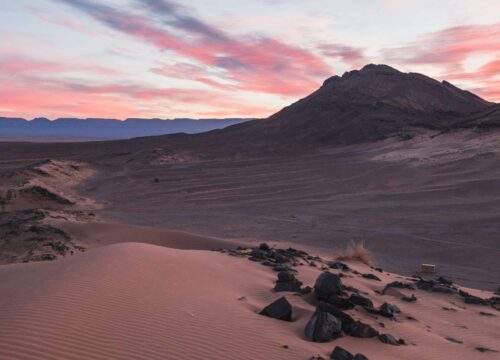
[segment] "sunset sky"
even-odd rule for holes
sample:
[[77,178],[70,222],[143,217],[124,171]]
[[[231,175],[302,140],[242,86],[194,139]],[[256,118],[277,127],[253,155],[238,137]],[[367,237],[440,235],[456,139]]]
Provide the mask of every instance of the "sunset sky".
[[496,0],[355,0],[246,0],[242,1],[212,0],[171,1],[161,0],[16,0],[0,2],[0,116],[39,117],[156,117],[163,118],[186,117],[265,117],[315,90],[328,77],[372,63],[385,63],[404,71],[421,72],[439,79],[446,79],[491,101],[500,101],[500,1]]

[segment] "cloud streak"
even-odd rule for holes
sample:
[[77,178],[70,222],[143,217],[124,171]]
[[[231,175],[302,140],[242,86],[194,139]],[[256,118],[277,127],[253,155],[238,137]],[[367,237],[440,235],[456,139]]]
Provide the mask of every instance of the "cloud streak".
[[[232,81],[240,90],[287,95],[304,95],[311,91],[319,84],[320,80],[330,75],[331,70],[322,57],[300,48],[292,46],[271,38],[246,36],[238,39],[233,38],[224,32],[193,17],[180,13],[178,6],[173,3],[161,0],[139,0],[140,4],[149,12],[149,16],[136,15],[88,0],[58,0],[85,13],[104,25],[131,36],[147,42],[162,50],[171,50],[209,67],[221,70],[220,78],[225,81]],[[155,16],[160,20],[162,27],[154,21]],[[184,37],[180,32],[189,35]],[[214,82],[220,84],[220,80]]]

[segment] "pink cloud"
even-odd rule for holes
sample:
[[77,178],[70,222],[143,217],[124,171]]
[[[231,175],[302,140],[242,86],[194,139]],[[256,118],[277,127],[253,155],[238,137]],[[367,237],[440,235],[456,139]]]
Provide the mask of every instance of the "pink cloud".
[[331,44],[325,44],[317,46],[324,56],[330,57],[334,59],[339,59],[345,63],[349,64],[352,67],[359,67],[368,62],[364,54],[364,50],[361,48],[354,47],[342,44],[335,43]]
[[391,62],[406,64],[433,64],[440,65],[451,71],[462,70],[464,61],[471,55],[478,53],[494,53],[500,51],[500,23],[488,25],[479,25],[461,26],[449,28],[426,35],[419,40],[402,47],[385,50],[385,58]]
[[428,65],[433,66],[440,70],[439,78],[459,82],[472,81],[478,85],[471,90],[491,101],[498,101],[500,97],[498,91],[499,80],[494,78],[500,73],[499,60],[492,61],[472,72],[464,71],[466,61],[472,56],[492,57],[497,59],[500,54],[500,23],[486,25],[473,25],[453,27],[425,35],[418,40],[403,47],[388,49],[384,52],[385,60],[395,64],[414,65]]
[[114,76],[123,75],[123,73],[115,69],[78,60],[66,59],[60,62],[41,60],[19,55],[1,54],[0,61],[0,74],[12,75],[19,74],[35,73],[48,74],[61,74],[67,72],[81,72],[92,73],[101,75]]
[[[162,50],[172,50],[207,66],[219,69],[223,80],[233,82],[240,89],[268,93],[291,95],[305,95],[318,86],[320,81],[331,74],[331,70],[323,58],[309,51],[268,38],[247,36],[236,39],[221,31],[195,18],[178,13],[178,8],[169,2],[156,0],[142,0],[146,8],[152,12],[152,16],[141,16],[112,8],[89,0],[61,0],[91,16],[96,20],[113,29],[150,43]],[[159,27],[152,17],[159,17],[164,20],[164,26]],[[216,87],[223,87],[223,82],[211,80]],[[189,36],[181,36],[173,31],[186,32]],[[279,84],[272,84],[270,80],[277,80],[280,78]],[[206,76],[197,76],[209,83]]]

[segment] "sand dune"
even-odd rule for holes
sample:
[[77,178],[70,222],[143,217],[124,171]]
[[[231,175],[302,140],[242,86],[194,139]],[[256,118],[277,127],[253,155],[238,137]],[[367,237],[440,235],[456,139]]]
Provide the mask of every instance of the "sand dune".
[[[380,321],[385,323],[384,331],[405,339],[409,346],[389,346],[375,339],[342,338],[322,345],[304,340],[303,330],[314,309],[309,296],[272,292],[277,273],[257,263],[215,252],[178,250],[144,244],[124,243],[97,248],[76,256],[53,262],[7,265],[0,267],[0,319],[0,358],[5,359],[307,359],[319,353],[326,358],[335,346],[339,345],[354,353],[360,352],[372,359],[498,359],[498,353],[479,353],[474,347],[481,346],[497,349],[500,324],[496,310],[475,305],[465,305],[449,295],[415,291],[419,301],[410,304],[399,301],[399,291],[408,294],[410,290],[399,290],[384,296],[375,294],[373,290],[382,289],[382,283],[349,274],[343,282],[367,293],[377,305],[389,300],[403,310],[396,322],[374,317],[361,309],[350,310],[351,315],[381,330]],[[293,323],[285,322],[264,317],[257,314],[263,307],[285,294],[294,308]],[[321,270],[307,266],[299,266],[298,279],[311,286]],[[384,282],[400,279],[397,275],[376,273]],[[351,267],[362,272],[372,271],[365,264],[349,263]],[[480,316],[479,311],[496,312],[495,317]],[[464,344],[451,343],[446,337],[460,339]],[[406,316],[414,316],[418,321],[407,320]],[[457,311],[445,311],[443,307],[453,308]],[[479,292],[484,296],[492,294]]]

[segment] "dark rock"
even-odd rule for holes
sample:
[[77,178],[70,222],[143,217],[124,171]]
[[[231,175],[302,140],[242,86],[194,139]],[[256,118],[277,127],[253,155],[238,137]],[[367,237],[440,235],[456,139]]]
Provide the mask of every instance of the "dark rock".
[[265,257],[265,252],[259,249],[253,249],[250,254],[250,257],[256,259],[262,259],[262,261]]
[[375,275],[370,273],[366,273],[368,274],[362,274],[362,278],[363,277],[367,279],[379,281],[381,281],[381,279]]
[[314,342],[327,342],[337,338],[341,336],[342,326],[342,322],[337,318],[328,312],[322,311],[317,310],[310,319],[306,325],[304,334],[307,339]]
[[339,261],[329,261],[328,264],[329,268],[334,269],[343,270],[341,271],[346,271],[350,270],[349,266],[344,263],[343,263]]
[[489,352],[498,353],[499,351],[491,349],[484,347],[476,347],[475,349],[480,352],[484,353]]
[[344,285],[343,290],[348,291],[355,293],[359,293],[359,290],[351,286],[345,286]]
[[438,283],[443,284],[449,286],[453,285],[453,284],[452,280],[449,279],[442,276],[440,276],[436,278],[436,280]]
[[447,286],[447,285],[438,284],[434,284],[431,288],[432,293],[433,292],[446,293],[444,294],[452,293],[456,293],[456,290]]
[[295,276],[292,274],[288,272],[283,271],[278,273],[278,281],[283,282],[290,282],[294,280],[295,280]]
[[310,261],[309,264],[309,266],[313,267],[317,267],[317,265],[314,261]]
[[328,303],[340,309],[346,310],[354,308],[354,305],[349,299],[342,296],[336,295],[332,295],[325,301]]
[[319,275],[316,281],[314,287],[316,297],[319,301],[323,301],[327,300],[332,295],[341,295],[342,291],[342,282],[339,276],[329,272],[324,272]]
[[415,302],[417,299],[413,293],[411,296],[404,296],[400,299],[406,302]]
[[292,306],[284,296],[280,298],[264,308],[259,314],[270,317],[276,319],[286,321],[292,321]]
[[496,317],[496,315],[492,313],[484,312],[479,312],[480,315],[485,316],[492,317]]
[[445,339],[451,342],[459,344],[463,344],[463,341],[455,339],[455,338],[450,337],[446,337]]
[[349,299],[354,305],[358,305],[364,307],[373,307],[373,302],[369,299],[366,297],[362,296],[358,294],[351,294],[350,298]]
[[278,292],[284,291],[299,292],[303,283],[297,279],[295,277],[292,273],[283,271],[278,273],[278,280],[274,288],[275,291]]
[[380,315],[380,310],[378,309],[376,309],[372,307],[364,307],[364,308],[368,313],[376,315]]
[[379,332],[369,325],[358,321],[354,321],[356,322],[351,323],[348,330],[348,331],[345,332],[351,336],[359,338],[371,338],[376,336],[380,333],[377,333]]
[[287,265],[283,265],[281,264],[273,267],[273,270],[277,272],[286,271],[292,272],[296,272],[296,270]]
[[350,326],[354,321],[354,319],[349,315],[336,307],[332,305],[327,303],[322,302],[317,306],[317,311],[327,312],[328,313],[339,319],[342,323],[342,330],[347,333],[349,330]]
[[270,247],[265,243],[261,243],[259,246],[259,250],[266,251],[264,252],[270,251]]
[[400,309],[395,305],[390,304],[388,303],[384,303],[384,304],[380,306],[380,315],[384,316],[385,317],[393,317],[395,313],[400,313]]
[[402,281],[394,281],[386,285],[382,291],[382,294],[385,294],[386,291],[392,287],[394,288],[401,289],[410,289],[415,290],[415,285],[401,282]]
[[365,355],[361,354],[356,354],[353,359],[354,360],[368,360],[368,359]]
[[483,305],[487,306],[490,303],[485,299],[483,299],[479,297],[472,295],[468,295],[464,297],[464,302],[468,304]]
[[436,283],[432,280],[419,279],[416,283],[417,288],[423,290],[430,291],[432,288]]
[[264,262],[263,260],[262,265],[266,266],[273,267],[275,264],[267,260],[265,261]]
[[380,334],[379,336],[378,334],[378,339],[382,342],[388,344],[397,346],[400,345],[399,343],[392,335],[388,334]]
[[330,359],[337,360],[351,360],[354,358],[352,354],[346,350],[341,347],[337,346],[336,346],[330,356]]
[[311,293],[313,289],[309,286],[305,286],[307,287],[302,288],[300,291],[301,294],[305,295]]

